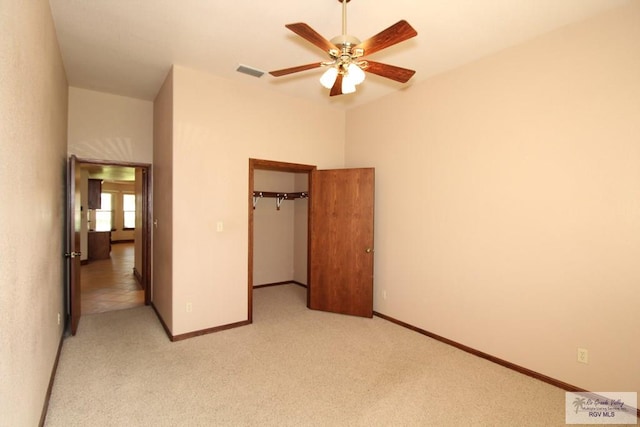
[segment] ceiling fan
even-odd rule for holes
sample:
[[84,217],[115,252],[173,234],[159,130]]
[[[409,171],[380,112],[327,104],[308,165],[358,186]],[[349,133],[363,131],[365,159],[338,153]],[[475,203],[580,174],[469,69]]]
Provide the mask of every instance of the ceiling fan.
[[288,29],[328,53],[330,61],[319,62],[273,71],[269,74],[277,77],[321,67],[328,67],[320,79],[321,84],[330,90],[330,96],[352,93],[356,91],[356,86],[365,80],[365,71],[406,84],[416,71],[361,58],[416,36],[418,32],[403,19],[363,42],[347,33],[346,26],[346,4],[351,0],[338,0],[342,5],[342,34],[333,38],[329,41],[305,23],[296,23],[285,25]]

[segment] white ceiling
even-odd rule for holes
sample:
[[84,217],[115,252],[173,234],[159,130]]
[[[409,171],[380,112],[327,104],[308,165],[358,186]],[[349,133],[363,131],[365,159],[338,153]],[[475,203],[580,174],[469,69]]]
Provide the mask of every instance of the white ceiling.
[[405,85],[370,74],[355,94],[333,97],[317,82],[323,70],[316,69],[277,78],[265,74],[260,79],[236,72],[237,67],[241,64],[267,71],[327,60],[329,56],[284,27],[288,23],[305,22],[328,40],[340,34],[342,27],[342,3],[337,0],[50,0],[51,7],[69,83],[73,86],[149,100],[153,101],[172,63],[199,70],[231,80],[244,82],[339,108],[349,108],[365,103],[481,57],[527,40],[554,29],[635,0],[353,0],[347,5],[348,33],[364,40],[404,18],[419,32],[417,37],[374,54],[370,59],[416,70],[416,75]]

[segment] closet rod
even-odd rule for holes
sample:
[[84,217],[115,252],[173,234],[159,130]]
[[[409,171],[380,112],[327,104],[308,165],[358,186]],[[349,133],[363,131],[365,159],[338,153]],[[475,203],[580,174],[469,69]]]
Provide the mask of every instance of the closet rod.
[[277,210],[280,210],[281,203],[285,200],[292,200],[300,198],[308,198],[309,196],[307,192],[287,192],[289,193],[281,192],[255,191],[253,193],[253,208],[255,208],[259,199],[264,197],[269,198],[275,198]]

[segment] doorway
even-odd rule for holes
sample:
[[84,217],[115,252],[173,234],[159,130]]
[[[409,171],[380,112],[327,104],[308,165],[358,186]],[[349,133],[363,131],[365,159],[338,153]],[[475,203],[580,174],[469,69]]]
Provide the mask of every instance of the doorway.
[[67,190],[76,194],[73,208],[69,212],[75,212],[75,222],[78,226],[71,227],[71,232],[75,232],[80,262],[71,265],[81,271],[70,275],[77,278],[77,283],[69,283],[69,309],[71,320],[71,333],[75,334],[80,315],[122,309],[150,303],[152,290],[150,275],[151,256],[150,249],[151,164],[79,159],[72,156],[70,169],[71,181],[76,183]]
[[[315,170],[317,166],[255,159],[249,159],[249,219],[248,258],[248,321],[253,322],[253,296],[255,272],[254,267],[255,258],[254,249],[256,242],[254,231],[256,224],[255,212],[254,208],[259,204],[263,205],[268,202],[274,210],[279,209],[286,200],[291,200],[301,197],[306,197],[303,193],[308,192],[308,186],[310,182],[310,173]],[[262,188],[256,188],[256,171],[266,171],[299,174],[306,175],[307,188],[302,191],[296,191],[300,189],[294,189],[292,197],[290,188],[286,188],[281,191],[287,193],[286,197],[275,194],[268,194],[270,200],[264,200],[260,197],[254,198],[254,192],[258,192],[268,189]],[[304,284],[294,278],[281,283],[294,283],[303,285],[308,284],[308,255],[305,261],[307,268],[307,272]],[[308,247],[308,231],[304,238],[306,246]],[[308,230],[308,213],[305,220]],[[279,191],[268,192],[271,193],[278,193]],[[279,283],[268,283],[272,285]],[[308,292],[307,294],[307,305],[308,303]]]
[[253,206],[256,188],[254,176],[256,170],[266,170],[307,174],[309,198],[307,221],[307,307],[311,309],[370,318],[373,314],[374,204],[375,168],[357,168],[318,170],[316,166],[249,159],[249,207],[248,321],[253,322],[254,246],[254,215]]

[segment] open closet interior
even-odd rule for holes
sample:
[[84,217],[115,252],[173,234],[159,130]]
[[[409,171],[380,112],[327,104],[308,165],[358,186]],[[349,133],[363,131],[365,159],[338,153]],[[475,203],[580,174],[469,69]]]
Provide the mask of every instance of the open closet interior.
[[254,173],[253,210],[253,287],[286,283],[307,284],[308,190],[309,186],[307,173],[298,173],[256,169]]

